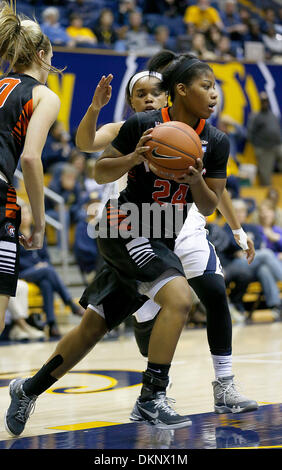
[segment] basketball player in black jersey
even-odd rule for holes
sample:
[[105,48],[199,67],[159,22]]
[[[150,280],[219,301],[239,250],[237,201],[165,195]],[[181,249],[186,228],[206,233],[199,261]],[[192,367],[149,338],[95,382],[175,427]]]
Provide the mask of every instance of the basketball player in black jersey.
[[[8,71],[0,77],[0,334],[5,324],[4,318],[10,295],[15,297],[18,275],[19,241],[28,251],[42,248],[45,226],[43,183],[43,173],[41,159],[41,153],[50,127],[57,117],[60,105],[59,98],[44,85],[51,67],[52,48],[49,39],[42,33],[38,24],[33,21],[20,19],[15,13],[12,6],[3,2],[0,9],[0,59],[8,64]],[[17,203],[16,191],[12,185],[14,173],[20,158],[24,181],[32,212],[34,223],[33,233],[29,239],[19,235],[20,215],[20,207]]]
[[[204,215],[210,215],[217,205],[226,183],[226,166],[229,153],[229,143],[226,136],[205,121],[212,113],[217,99],[214,74],[209,66],[197,59],[183,56],[163,75],[163,88],[170,91],[173,104],[169,109],[136,114],[125,122],[116,138],[97,161],[95,175],[97,182],[104,183],[116,180],[128,172],[130,176],[127,187],[120,195],[117,206],[110,200],[106,207],[108,215],[104,229],[100,226],[98,241],[100,251],[109,266],[105,269],[103,267],[81,298],[81,303],[86,309],[80,325],[65,336],[59,343],[54,353],[34,377],[27,379],[17,379],[10,385],[11,403],[6,415],[6,427],[13,436],[21,434],[37,396],[47,389],[83,358],[87,353],[107,332],[137,310],[147,297],[151,297],[161,307],[150,338],[147,370],[143,374],[143,388],[134,408],[140,419],[165,428],[177,428],[191,424],[189,417],[178,415],[171,407],[166,398],[166,390],[170,366],[179,337],[185,323],[190,306],[190,293],[180,260],[173,252],[175,231],[170,238],[165,238],[165,227],[161,227],[158,238],[142,236],[142,222],[140,235],[126,238],[126,215],[121,207],[123,203],[135,204],[141,217],[144,203],[165,202],[172,206],[173,214],[178,215],[171,201],[177,201],[185,215],[193,200]],[[149,168],[144,154],[148,148],[145,143],[150,137],[151,128],[167,119],[183,121],[193,127],[202,139],[210,141],[202,162],[199,158],[196,167],[190,169],[190,173],[175,181],[159,179]],[[106,235],[114,226],[118,237],[112,238]],[[160,191],[162,185],[169,191]]]

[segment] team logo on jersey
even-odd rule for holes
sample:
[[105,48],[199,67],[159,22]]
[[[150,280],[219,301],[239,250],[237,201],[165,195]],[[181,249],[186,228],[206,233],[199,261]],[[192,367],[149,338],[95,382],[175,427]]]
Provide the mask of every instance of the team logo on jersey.
[[171,156],[160,154],[155,150],[157,149],[153,149],[152,151],[152,155],[157,158],[164,159],[181,159],[181,157],[179,156]]
[[207,149],[208,141],[202,140],[201,141],[203,153],[205,153]]
[[5,228],[6,232],[8,235],[8,236],[12,238],[15,237],[15,227],[14,225],[10,223],[6,223]]

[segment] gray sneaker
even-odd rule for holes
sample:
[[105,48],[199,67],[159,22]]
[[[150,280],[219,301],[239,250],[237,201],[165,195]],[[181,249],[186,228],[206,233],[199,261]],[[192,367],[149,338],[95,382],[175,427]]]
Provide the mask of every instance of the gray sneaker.
[[161,429],[173,429],[185,427],[191,425],[192,423],[191,419],[187,416],[182,416],[177,413],[173,409],[170,405],[170,402],[174,402],[174,400],[167,398],[165,392],[157,392],[154,399],[143,402],[138,399],[137,400],[130,416],[130,420],[135,421],[145,421]]
[[253,411],[258,409],[258,405],[256,401],[248,399],[244,396],[237,390],[233,380],[234,375],[226,377],[220,378],[213,382],[212,381],[214,396],[214,409],[216,413],[240,413],[249,411]]
[[9,391],[11,399],[10,405],[5,415],[5,426],[7,431],[10,435],[14,437],[19,436],[23,432],[26,422],[31,414],[34,410],[37,397],[36,395],[28,396],[24,393],[23,388],[23,383],[28,379],[15,379],[10,382],[9,387]]

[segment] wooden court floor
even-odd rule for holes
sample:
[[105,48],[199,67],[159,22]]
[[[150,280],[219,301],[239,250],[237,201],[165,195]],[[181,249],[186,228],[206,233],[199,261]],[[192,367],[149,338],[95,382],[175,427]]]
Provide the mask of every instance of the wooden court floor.
[[3,416],[9,404],[8,387],[9,381],[16,377],[26,377],[38,370],[53,351],[56,345],[54,341],[43,341],[2,345],[0,349],[0,398],[1,410],[0,433],[0,449],[180,449],[257,448],[282,449],[282,322],[268,322],[260,324],[240,325],[233,326],[233,368],[236,382],[245,395],[258,401],[260,406],[257,412],[234,415],[227,414],[217,415],[213,412],[212,382],[214,378],[205,329],[187,329],[182,334],[171,369],[172,386],[167,395],[176,399],[175,408],[180,414],[190,414],[192,421],[192,427],[166,432],[161,432],[143,423],[130,423],[129,416],[140,390],[141,374],[147,363],[137,349],[133,335],[127,334],[115,340],[104,340],[70,372],[37,400],[35,412],[31,417],[22,436],[16,439],[9,437],[4,427]]

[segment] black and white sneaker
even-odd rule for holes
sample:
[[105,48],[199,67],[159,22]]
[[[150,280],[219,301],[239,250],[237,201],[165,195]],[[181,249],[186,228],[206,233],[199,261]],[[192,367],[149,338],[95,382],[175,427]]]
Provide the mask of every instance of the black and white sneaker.
[[177,413],[170,405],[174,400],[166,397],[165,392],[158,391],[153,399],[146,401],[140,401],[140,398],[138,398],[130,416],[130,421],[145,421],[161,429],[175,429],[190,426],[192,423],[191,419],[187,416],[182,416]]

